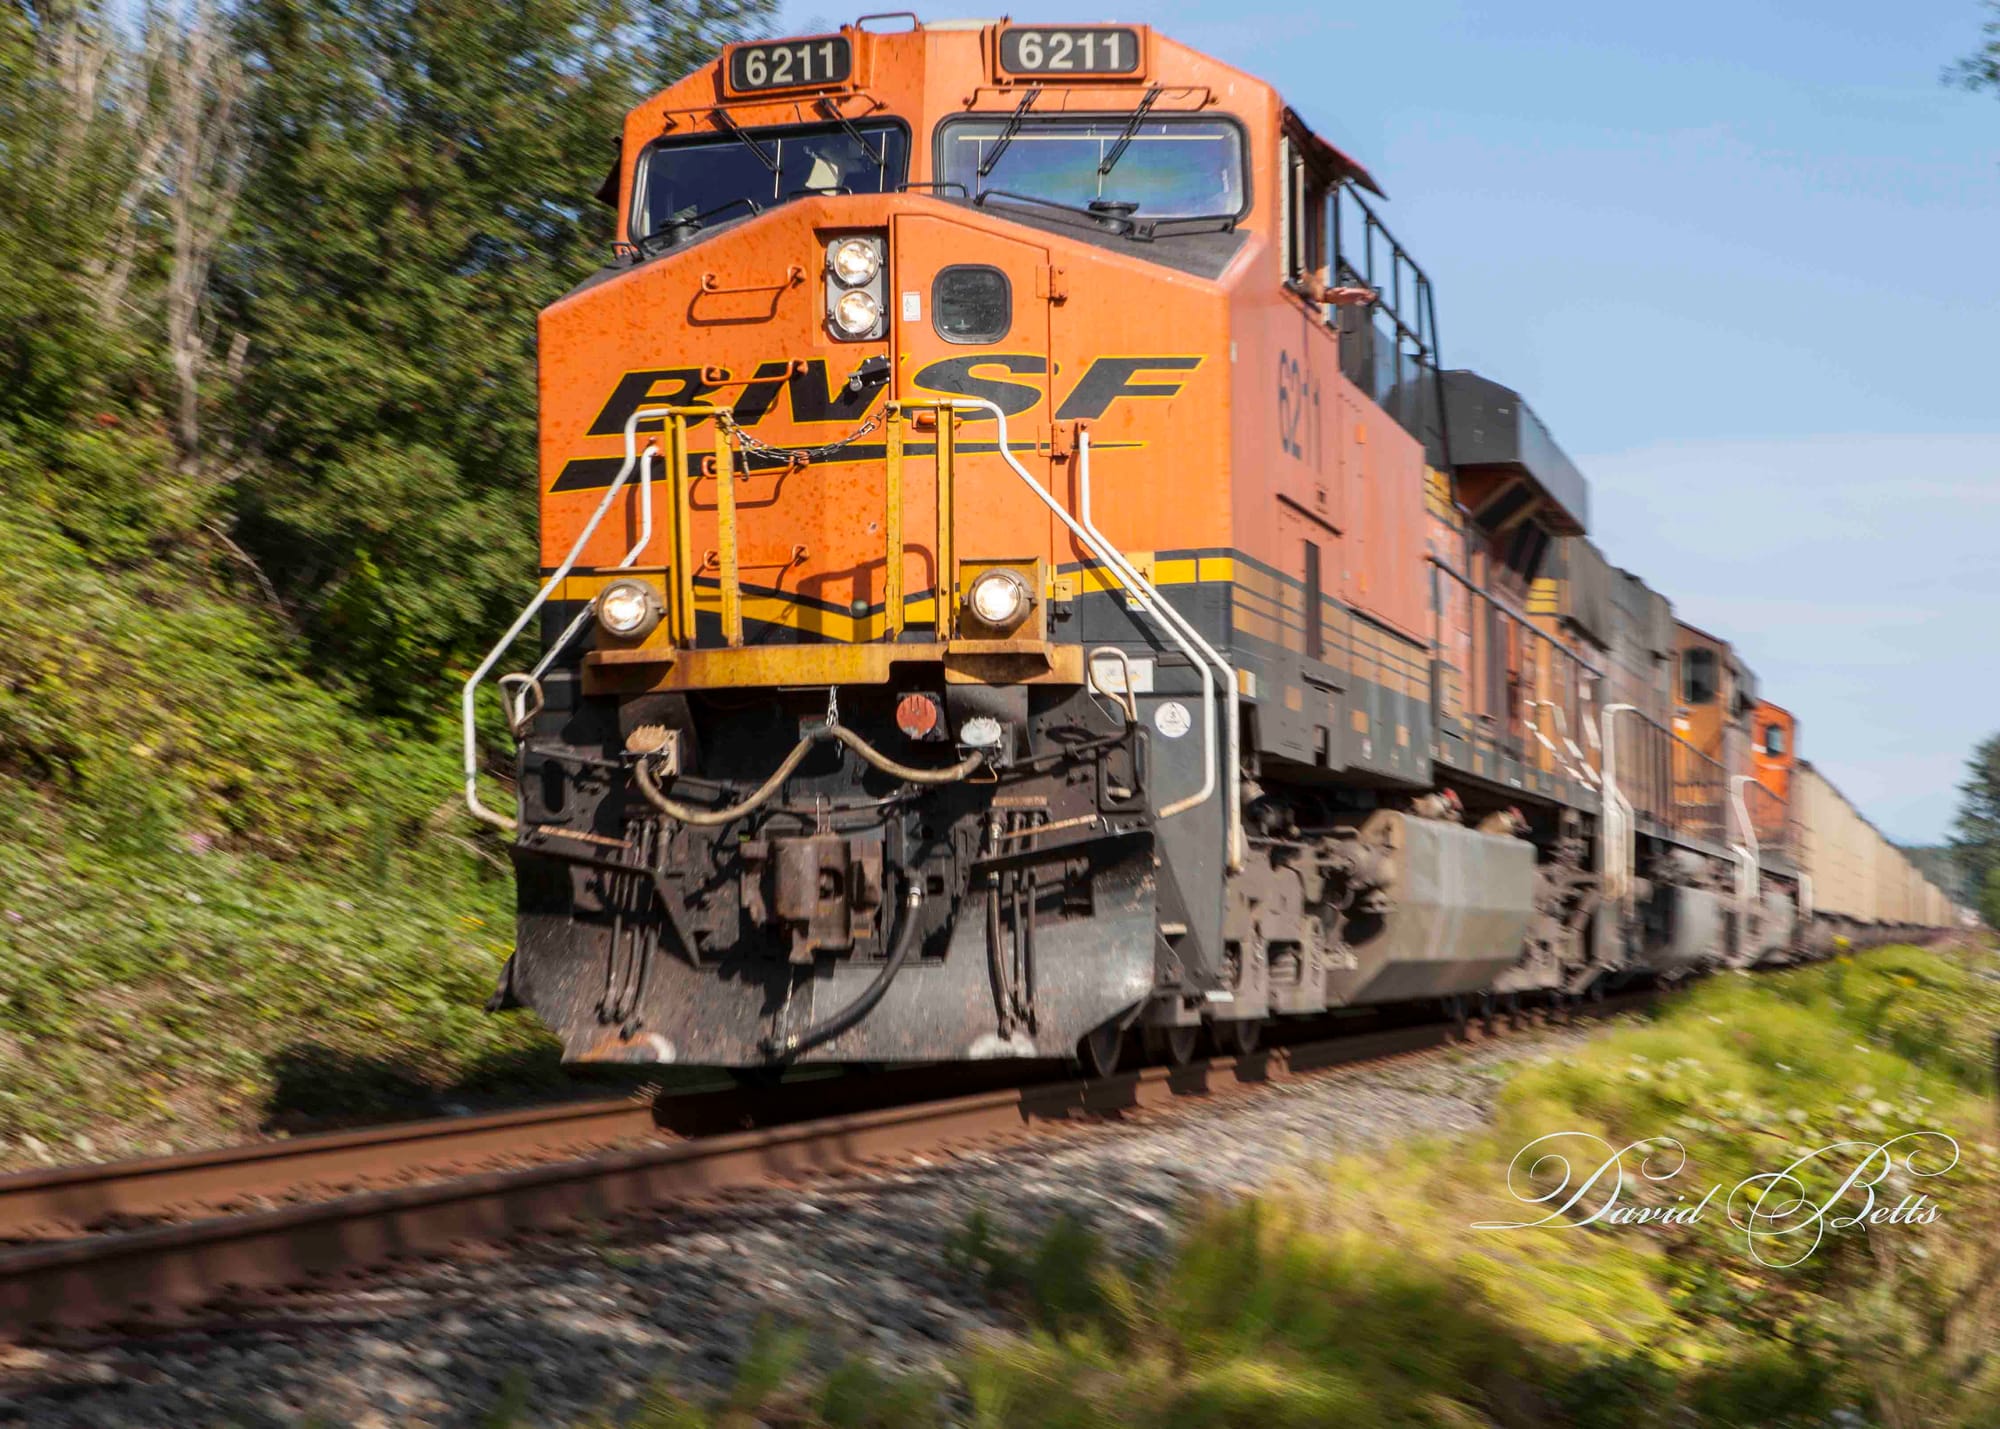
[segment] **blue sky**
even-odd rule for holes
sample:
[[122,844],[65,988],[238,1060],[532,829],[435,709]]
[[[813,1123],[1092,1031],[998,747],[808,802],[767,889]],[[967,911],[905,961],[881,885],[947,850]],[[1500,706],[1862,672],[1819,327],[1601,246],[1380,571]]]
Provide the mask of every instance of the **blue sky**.
[[[1520,389],[1593,482],[1594,540],[1674,600],[1683,617],[1736,641],[1773,697],[1802,717],[1801,747],[1893,838],[1936,840],[1950,823],[1960,765],[1971,744],[2000,725],[2000,99],[1942,86],[1940,70],[1976,46],[1983,12],[1974,1],[1684,0],[1672,6],[1548,0],[1327,5],[1243,0],[1177,0],[1088,14],[1071,4],[1016,4],[1014,19],[1138,19],[1274,82],[1317,130],[1369,165],[1391,197],[1384,216],[1436,281],[1444,360]],[[999,14],[998,9],[931,4],[925,17]],[[827,13],[823,4],[788,9],[791,28]]]

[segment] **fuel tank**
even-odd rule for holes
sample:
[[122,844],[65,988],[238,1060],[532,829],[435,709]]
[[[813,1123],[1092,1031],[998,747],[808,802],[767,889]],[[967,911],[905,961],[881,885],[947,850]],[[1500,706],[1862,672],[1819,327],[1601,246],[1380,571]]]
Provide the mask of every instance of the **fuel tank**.
[[1651,896],[1642,906],[1642,962],[1657,974],[1682,975],[1718,961],[1725,954],[1728,928],[1727,901],[1720,893],[1671,883],[1655,882]]
[[1384,1002],[1468,993],[1484,989],[1519,959],[1533,913],[1535,848],[1522,839],[1479,832],[1453,823],[1384,810],[1370,815],[1362,827],[1362,844],[1377,850],[1384,867],[1385,912],[1361,915],[1349,924],[1350,966],[1328,972],[1328,1002],[1333,1005]]

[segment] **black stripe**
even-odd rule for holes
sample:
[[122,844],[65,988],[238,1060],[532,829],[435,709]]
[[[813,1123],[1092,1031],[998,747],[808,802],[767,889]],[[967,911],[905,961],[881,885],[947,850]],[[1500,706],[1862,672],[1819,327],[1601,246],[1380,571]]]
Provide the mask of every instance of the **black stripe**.
[[[566,463],[549,490],[551,494],[609,487],[623,466],[624,457],[575,458]],[[854,443],[826,456],[814,458],[811,465],[834,465],[886,461],[887,448],[884,443]],[[750,452],[737,455],[737,470],[750,472],[786,470],[788,463],[783,459]],[[997,442],[961,441],[955,446],[958,454],[990,454],[1000,450]],[[701,452],[688,454],[687,475],[692,478],[703,477],[711,452]],[[905,442],[904,449],[906,456],[935,456],[935,440],[924,442]],[[1034,454],[1041,449],[1036,441],[1011,441],[1009,451]],[[1095,444],[1100,450],[1129,449],[1144,446],[1139,442],[1100,442]]]

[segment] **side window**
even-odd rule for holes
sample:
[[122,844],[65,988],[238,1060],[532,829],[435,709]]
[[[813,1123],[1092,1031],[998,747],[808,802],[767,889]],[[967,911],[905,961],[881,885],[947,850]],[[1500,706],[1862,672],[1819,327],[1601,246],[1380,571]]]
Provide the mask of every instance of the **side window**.
[[1681,652],[1682,691],[1681,702],[1688,705],[1704,705],[1713,702],[1718,693],[1718,663],[1715,651],[1703,648],[1691,648]]
[[1288,282],[1310,274],[1324,277],[1327,260],[1325,241],[1328,189],[1308,168],[1299,147],[1289,136],[1281,141],[1281,200],[1284,237],[1282,277]]
[[1783,756],[1786,752],[1786,740],[1784,727],[1773,722],[1765,727],[1765,753],[1775,757]]
[[988,344],[1005,337],[1011,326],[1011,284],[1003,271],[988,265],[965,264],[949,266],[939,271],[933,283],[931,302],[934,330],[948,342],[964,344]]
[[1320,547],[1317,542],[1307,541],[1304,545],[1305,626],[1305,655],[1311,660],[1325,660],[1323,618],[1323,602]]

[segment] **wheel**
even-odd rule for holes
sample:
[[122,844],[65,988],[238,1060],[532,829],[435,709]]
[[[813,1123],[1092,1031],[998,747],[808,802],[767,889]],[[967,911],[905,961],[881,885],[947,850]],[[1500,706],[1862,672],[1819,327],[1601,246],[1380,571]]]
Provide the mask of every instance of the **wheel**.
[[1217,1020],[1210,1025],[1217,1052],[1225,1056],[1246,1056],[1256,1051],[1261,1039],[1261,1021],[1254,1019]]
[[1149,1059],[1163,1061],[1174,1067],[1186,1066],[1195,1056],[1201,1027],[1194,1026],[1150,1027],[1146,1028],[1146,1042]]
[[1122,1032],[1115,1022],[1109,1022],[1083,1037],[1079,1044],[1079,1059],[1086,1074],[1095,1077],[1107,1077],[1114,1074],[1119,1064],[1122,1042]]
[[1464,1040],[1467,1034],[1469,1017],[1468,1010],[1468,1000],[1462,995],[1452,995],[1443,999],[1442,1004],[1444,1015],[1451,1028],[1453,1040]]

